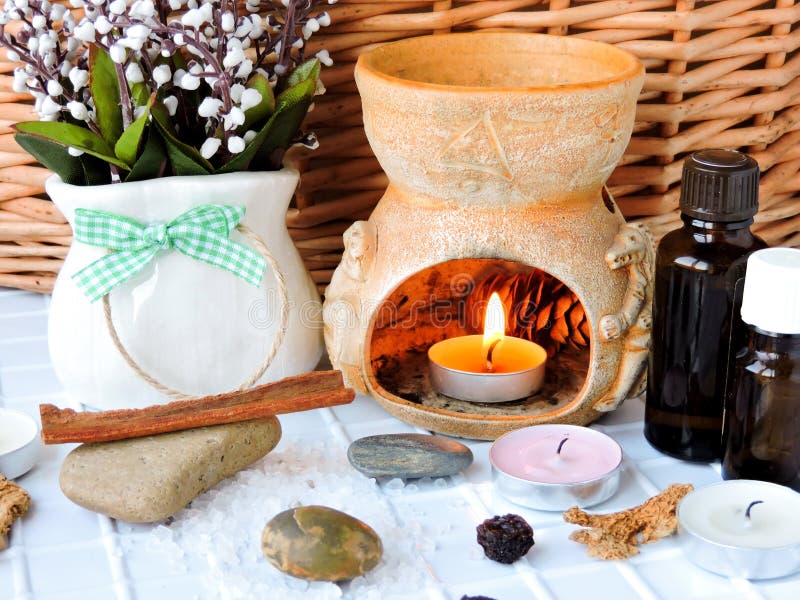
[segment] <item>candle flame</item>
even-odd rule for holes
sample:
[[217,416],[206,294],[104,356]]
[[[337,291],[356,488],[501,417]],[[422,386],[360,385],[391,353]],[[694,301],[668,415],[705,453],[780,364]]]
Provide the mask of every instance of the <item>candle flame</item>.
[[486,310],[484,323],[483,344],[484,352],[487,352],[493,343],[501,339],[505,333],[505,317],[503,304],[497,292],[491,294]]

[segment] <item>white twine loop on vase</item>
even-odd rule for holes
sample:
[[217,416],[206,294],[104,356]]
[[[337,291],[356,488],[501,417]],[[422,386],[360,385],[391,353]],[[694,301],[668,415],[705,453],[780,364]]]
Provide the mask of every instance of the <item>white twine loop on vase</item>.
[[[239,232],[249,239],[271,268],[276,281],[281,307],[280,312],[279,327],[270,347],[256,372],[235,390],[242,391],[251,388],[263,375],[269,367],[283,342],[287,330],[289,315],[288,293],[284,274],[277,261],[261,238],[250,229],[239,223],[236,228]],[[114,324],[109,300],[110,294],[105,294],[102,299],[105,321],[113,344],[129,367],[143,380],[159,392],[176,400],[195,399],[199,396],[190,395],[171,388],[162,383],[143,369],[129,353],[121,340]]]

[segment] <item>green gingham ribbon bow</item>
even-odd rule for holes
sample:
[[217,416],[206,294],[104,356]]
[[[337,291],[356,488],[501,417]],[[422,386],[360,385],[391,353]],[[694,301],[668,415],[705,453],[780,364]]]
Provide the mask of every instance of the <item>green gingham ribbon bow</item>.
[[168,223],[144,225],[130,218],[103,211],[84,209],[76,209],[74,229],[75,239],[86,244],[114,250],[71,276],[92,303],[101,298],[117,286],[141,271],[160,251],[173,248],[189,257],[226,270],[255,286],[259,286],[267,265],[266,261],[262,256],[228,237],[245,214],[244,207],[220,205],[201,205],[187,211]]

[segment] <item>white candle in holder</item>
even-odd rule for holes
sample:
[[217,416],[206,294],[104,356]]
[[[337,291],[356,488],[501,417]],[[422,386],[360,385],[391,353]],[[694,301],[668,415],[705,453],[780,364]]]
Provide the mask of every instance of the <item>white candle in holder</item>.
[[732,480],[695,490],[683,498],[677,510],[686,556],[702,567],[723,575],[756,579],[785,576],[800,568],[800,494],[786,487],[761,481],[743,480]]

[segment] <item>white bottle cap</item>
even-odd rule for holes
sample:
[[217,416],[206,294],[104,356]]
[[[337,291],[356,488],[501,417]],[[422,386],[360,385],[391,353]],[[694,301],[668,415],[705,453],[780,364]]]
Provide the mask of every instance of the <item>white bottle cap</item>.
[[800,334],[800,249],[780,248],[770,248],[754,252],[748,259],[741,314],[743,321],[767,332],[785,334]]

